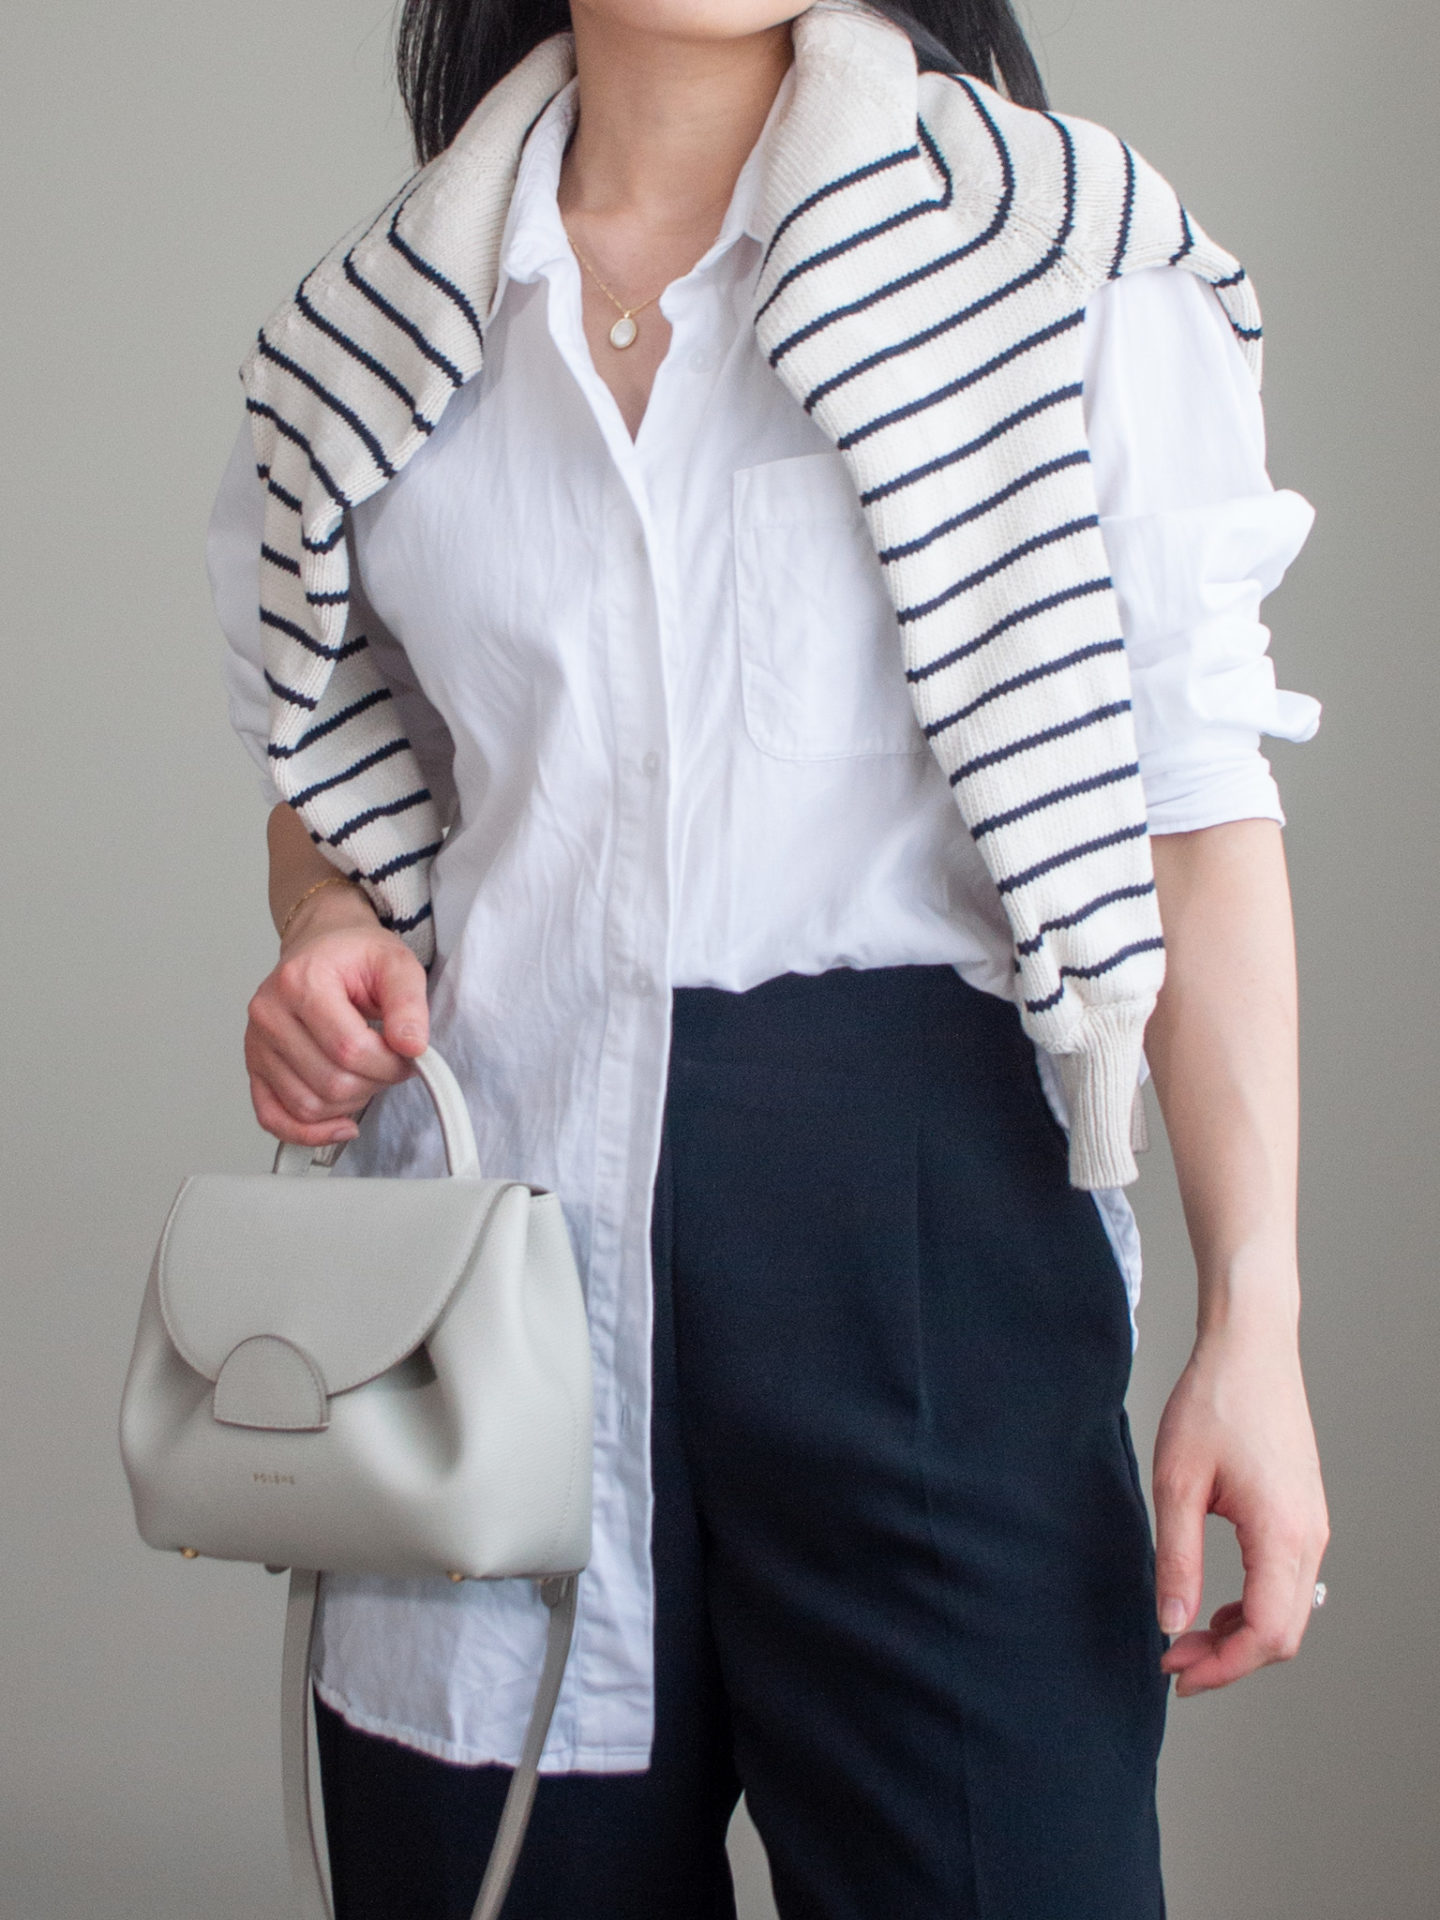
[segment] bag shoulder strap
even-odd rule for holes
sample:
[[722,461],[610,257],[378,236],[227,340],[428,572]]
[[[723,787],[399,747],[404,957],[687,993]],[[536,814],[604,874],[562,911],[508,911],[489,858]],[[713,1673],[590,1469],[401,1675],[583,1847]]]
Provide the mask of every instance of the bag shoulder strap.
[[[310,1782],[311,1655],[319,1574],[297,1569],[291,1572],[282,1665],[282,1787],[286,1831],[301,1920],[334,1920],[323,1871]],[[518,1765],[513,1773],[472,1920],[497,1920],[513,1877],[533,1805],[539,1765],[563,1679],[575,1623],[579,1575],[547,1577],[538,1584],[549,1615],[544,1661]]]

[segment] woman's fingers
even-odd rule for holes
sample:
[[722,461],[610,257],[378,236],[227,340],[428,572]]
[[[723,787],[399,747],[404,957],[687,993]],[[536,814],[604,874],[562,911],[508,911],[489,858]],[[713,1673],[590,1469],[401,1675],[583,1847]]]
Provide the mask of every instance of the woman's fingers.
[[303,1028],[330,1067],[378,1084],[390,1084],[406,1078],[412,1070],[367,1023],[378,1007],[374,989],[376,968],[373,956],[364,951],[365,944],[336,936],[304,947],[282,962],[271,977],[280,1006]]
[[1322,1545],[1293,1533],[1283,1512],[1261,1512],[1237,1523],[1246,1562],[1243,1598],[1220,1608],[1212,1617],[1208,1630],[1185,1635],[1164,1657],[1162,1667],[1177,1676],[1176,1694],[1183,1698],[1225,1686],[1264,1667],[1296,1656],[1308,1625]]
[[401,943],[396,942],[380,956],[374,979],[375,1014],[381,1019],[384,1038],[389,1048],[408,1058],[414,1058],[426,1049],[429,1037],[429,1014],[425,974],[418,960]]
[[361,1110],[380,1088],[377,1080],[353,1073],[335,1064],[277,994],[258,994],[253,1004],[245,1044],[247,1067],[268,1081],[279,1100],[299,1119],[313,1122]]
[[1154,1491],[1156,1521],[1156,1602],[1161,1630],[1169,1636],[1179,1635],[1194,1620],[1202,1601],[1204,1571],[1204,1526],[1212,1491],[1211,1479],[1196,1473],[1162,1469],[1157,1461]]
[[[410,1061],[428,1042],[428,1011],[424,968],[395,935],[378,930],[362,934],[344,932],[321,936],[287,957],[272,977],[280,1003],[298,1020],[330,1065],[381,1086],[410,1077]],[[383,1035],[369,1024],[377,1018],[385,1024]]]
[[1264,1334],[1242,1328],[1213,1332],[1200,1342],[1167,1405],[1157,1437],[1154,1486],[1157,1526],[1157,1599],[1164,1627],[1181,1618],[1179,1604],[1167,1617],[1166,1606],[1183,1602],[1187,1628],[1200,1608],[1204,1517],[1212,1511],[1234,1525],[1245,1568],[1243,1596],[1216,1611],[1207,1628],[1181,1633],[1161,1661],[1165,1670],[1177,1676],[1177,1695],[1186,1696],[1228,1685],[1263,1666],[1291,1658],[1298,1650],[1310,1618],[1316,1573],[1328,1539],[1324,1494],[1292,1333]]
[[265,1131],[285,1141],[313,1148],[331,1145],[356,1137],[358,1130],[353,1120],[346,1119],[309,1123],[298,1121],[278,1097],[265,1079],[252,1071],[250,1081],[252,1103],[258,1123]]
[[[245,1057],[252,1080],[264,1083],[281,1106],[298,1124],[326,1125],[358,1115],[377,1091],[376,1085],[331,1068],[316,1051],[317,1065],[313,1074],[293,1069],[284,1051],[271,1041],[261,1037],[253,1027],[246,1036]],[[303,1045],[304,1036],[297,1036],[297,1046]]]

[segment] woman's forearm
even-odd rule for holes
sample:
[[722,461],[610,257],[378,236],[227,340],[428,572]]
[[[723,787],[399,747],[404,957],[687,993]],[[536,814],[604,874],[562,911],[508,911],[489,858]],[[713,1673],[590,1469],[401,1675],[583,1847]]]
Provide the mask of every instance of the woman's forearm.
[[336,867],[316,847],[309,832],[293,809],[283,804],[272,809],[267,826],[269,861],[268,896],[271,916],[278,933],[284,927],[288,936],[321,925],[329,927],[375,925],[375,914],[358,886],[328,886],[311,894],[323,882],[342,877]]
[[[1309,1619],[1316,1575],[1328,1536],[1325,1500],[1298,1352],[1299,1285],[1295,1245],[1297,1129],[1296,998],[1293,937],[1280,831],[1273,822],[1249,820],[1154,840],[1155,872],[1167,948],[1167,978],[1145,1039],[1175,1160],[1199,1281],[1198,1336],[1190,1361],[1170,1397],[1157,1434],[1154,1473],[1157,1603],[1162,1629],[1176,1638],[1162,1661],[1183,1696],[1225,1685],[1298,1649]],[[1245,1568],[1243,1596],[1215,1610],[1207,1627],[1190,1631],[1202,1603],[1206,1513],[1217,1513],[1234,1525]]]
[[1152,841],[1157,887],[1167,946],[1166,981],[1146,1034],[1146,1046],[1170,1141],[1198,1272],[1200,1332],[1238,1321],[1293,1335],[1300,1301],[1295,1249],[1297,1130],[1297,1020],[1293,929],[1280,828],[1272,821],[1246,820]]

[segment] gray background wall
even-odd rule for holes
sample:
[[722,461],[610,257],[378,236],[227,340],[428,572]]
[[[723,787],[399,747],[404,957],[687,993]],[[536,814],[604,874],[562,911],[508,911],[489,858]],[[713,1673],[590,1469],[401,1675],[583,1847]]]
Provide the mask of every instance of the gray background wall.
[[[386,79],[391,16],[384,0],[72,0],[0,13],[5,351],[1,359],[4,698],[3,1293],[0,1297],[0,1699],[0,1914],[7,1920],[278,1918],[287,1911],[275,1788],[274,1682],[282,1595],[260,1572],[160,1559],[135,1541],[111,1431],[149,1248],[179,1175],[188,1168],[263,1168],[267,1149],[249,1118],[239,1048],[247,995],[272,962],[263,897],[262,808],[224,715],[200,546],[209,501],[238,419],[234,370],[255,324],[321,250],[407,171],[403,128]],[[1435,893],[1436,473],[1437,14],[1431,1],[1031,0],[1028,18],[1057,104],[1116,126],[1176,181],[1201,220],[1251,263],[1267,307],[1272,471],[1320,508],[1313,544],[1271,606],[1283,679],[1329,704],[1318,742],[1279,754],[1302,941],[1308,1122],[1304,1160],[1306,1351],[1335,1517],[1330,1603],[1297,1665],[1174,1712],[1162,1786],[1175,1920],[1415,1920],[1440,1913],[1440,1816],[1436,1787],[1440,1297],[1434,1284]],[[1142,1450],[1187,1347],[1191,1284],[1163,1147],[1152,1152],[1140,1191],[1149,1273],[1133,1406]],[[752,1842],[741,1834],[748,1920],[770,1912]],[[1214,1594],[1232,1591],[1233,1552],[1217,1538]]]

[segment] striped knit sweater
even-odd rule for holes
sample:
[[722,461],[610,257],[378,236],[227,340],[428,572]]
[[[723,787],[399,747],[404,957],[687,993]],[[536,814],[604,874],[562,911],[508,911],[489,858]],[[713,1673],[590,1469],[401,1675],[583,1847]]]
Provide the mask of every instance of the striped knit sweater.
[[[765,247],[753,321],[775,373],[831,439],[847,463],[894,601],[914,707],[1013,925],[1021,1017],[1034,1040],[1058,1058],[1071,1109],[1071,1180],[1088,1188],[1134,1179],[1130,1129],[1142,1035],[1163,974],[1163,953],[1118,610],[1100,529],[1082,410],[1082,320],[1087,299],[1110,277],[1167,263],[1201,275],[1217,292],[1259,380],[1259,312],[1243,269],[1202,234],[1161,178],[1116,137],[1086,122],[1020,108],[974,80],[917,74],[910,42],[855,0],[824,0],[795,23],[795,92],[773,139],[760,198]],[[363,884],[381,916],[428,962],[432,951],[427,872],[441,839],[435,809],[351,610],[347,511],[382,488],[427,441],[452,394],[479,371],[505,216],[525,133],[573,69],[573,43],[562,35],[541,45],[479,104],[449,149],[416,175],[376,217],[327,256],[262,331],[241,372],[267,501],[261,579],[275,780],[329,859]]]

